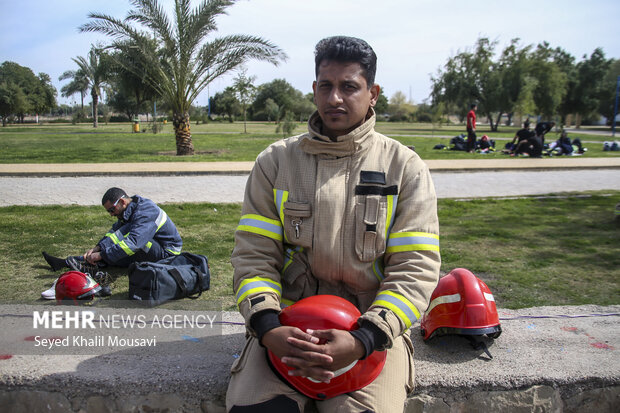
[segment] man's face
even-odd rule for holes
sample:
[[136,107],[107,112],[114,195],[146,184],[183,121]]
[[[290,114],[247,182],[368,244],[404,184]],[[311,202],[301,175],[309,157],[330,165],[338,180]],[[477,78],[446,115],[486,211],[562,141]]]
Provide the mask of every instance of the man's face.
[[116,202],[107,201],[102,205],[110,215],[119,218],[121,217],[127,206],[128,202],[126,202],[126,198],[119,198]]
[[329,61],[323,61],[319,66],[317,78],[313,84],[314,98],[320,116],[323,122],[323,134],[331,138],[347,134],[364,122],[370,107],[374,107],[380,90],[378,85],[374,85],[369,89],[360,64],[356,63]]

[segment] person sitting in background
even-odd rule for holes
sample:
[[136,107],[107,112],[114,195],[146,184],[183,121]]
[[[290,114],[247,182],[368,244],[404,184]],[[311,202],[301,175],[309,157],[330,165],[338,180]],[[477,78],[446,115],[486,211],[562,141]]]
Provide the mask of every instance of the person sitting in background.
[[538,122],[536,125],[534,132],[535,132],[536,137],[540,139],[541,145],[545,146],[544,145],[545,135],[555,126],[555,122]]
[[476,143],[477,150],[481,153],[487,153],[491,151],[494,151],[495,145],[495,141],[491,139],[486,135],[483,135],[480,140]]
[[573,152],[573,147],[570,138],[568,138],[566,131],[562,131],[560,138],[556,141],[550,144],[547,154],[551,155],[571,155]]
[[[71,256],[65,259],[52,256],[43,251],[43,257],[54,271],[58,271],[64,268],[78,269],[82,261],[101,268],[108,265],[120,267],[128,267],[131,263],[141,261],[149,261],[154,262],[170,256],[180,254],[182,246],[181,237],[175,225],[165,212],[151,200],[136,195],[129,197],[125,191],[114,186],[106,191],[102,199],[102,205],[110,215],[119,219],[96,245],[81,256]],[[52,287],[41,294],[44,299],[55,299],[55,288],[56,280]]]
[[511,156],[521,155],[539,158],[542,156],[543,145],[540,137],[533,132],[529,130],[529,121],[524,122],[524,129],[519,130],[513,139],[514,143],[518,138],[519,140],[513,151],[511,152]]
[[534,134],[534,132],[530,130],[530,123],[527,119],[523,124],[523,128],[517,131],[513,139],[510,143],[506,145],[505,149],[510,153],[514,153],[516,148],[522,141],[526,141],[531,138]]

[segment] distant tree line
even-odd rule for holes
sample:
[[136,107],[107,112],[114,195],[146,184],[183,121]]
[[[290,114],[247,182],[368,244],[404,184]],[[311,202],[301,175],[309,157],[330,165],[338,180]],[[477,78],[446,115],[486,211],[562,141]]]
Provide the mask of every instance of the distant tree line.
[[57,91],[51,83],[49,75],[42,73],[35,75],[31,69],[20,65],[14,62],[6,61],[0,65],[0,115],[4,127],[12,115],[19,121],[23,122],[25,116],[29,114],[36,115],[46,113],[56,107],[56,99]]
[[[564,124],[571,118],[578,124],[598,119],[601,115],[610,120],[613,116],[616,80],[620,73],[620,60],[606,58],[600,47],[579,61],[561,48],[551,48],[548,43],[522,46],[516,38],[498,54],[497,42],[481,37],[472,49],[451,56],[433,77],[430,100],[416,105],[400,91],[394,92],[388,100],[382,89],[375,107],[378,120],[441,123],[453,115],[462,122],[472,102],[478,104],[479,118],[487,117],[492,130],[497,130],[502,120],[510,124],[515,116],[553,118]],[[68,81],[60,91],[63,97],[79,95],[81,109],[73,112],[73,119],[81,122],[91,117],[95,128],[100,116],[107,121],[113,112],[130,121],[140,114],[159,112],[170,113],[176,126],[178,153],[188,151],[189,118],[202,122],[217,119],[233,122],[237,120],[274,122],[284,134],[292,122],[306,121],[315,109],[312,93],[305,94],[295,88],[284,79],[276,79],[258,86],[240,62],[231,56],[233,67],[226,66],[219,71],[237,70],[232,85],[210,97],[208,106],[199,107],[194,104],[197,94],[216,74],[201,68],[202,86],[175,85],[181,75],[172,73],[174,63],[156,37],[140,37],[138,42],[122,37],[110,46],[93,46],[87,56],[73,58],[76,68],[62,73],[60,80]],[[56,106],[56,91],[46,73],[35,75],[32,70],[13,62],[4,62],[0,67],[0,115],[4,126],[11,118],[22,122],[25,116],[53,112],[66,114],[72,111],[67,105]],[[266,50],[258,49],[268,61],[283,57],[278,50],[266,46]],[[84,100],[89,96],[93,106],[91,114],[84,111]],[[201,79],[189,71],[183,75],[194,83]],[[95,32],[97,27],[93,22],[87,29]],[[189,101],[174,103],[175,99]],[[93,14],[94,19],[105,19]],[[102,105],[102,96],[107,97]]]
[[582,120],[592,120],[604,115],[611,122],[613,115],[616,81],[620,73],[620,61],[606,58],[602,49],[596,48],[589,57],[584,56],[581,62],[560,47],[552,48],[546,41],[537,45],[520,46],[519,39],[513,39],[501,53],[496,54],[497,42],[484,37],[478,39],[473,49],[463,51],[448,59],[444,66],[432,78],[432,108],[443,105],[443,112],[456,114],[462,121],[472,103],[477,103],[479,113],[487,117],[492,130],[496,130],[503,116],[510,122],[515,114],[522,116],[539,116],[549,119],[559,119],[560,124],[565,124],[570,116],[574,116],[578,127]]

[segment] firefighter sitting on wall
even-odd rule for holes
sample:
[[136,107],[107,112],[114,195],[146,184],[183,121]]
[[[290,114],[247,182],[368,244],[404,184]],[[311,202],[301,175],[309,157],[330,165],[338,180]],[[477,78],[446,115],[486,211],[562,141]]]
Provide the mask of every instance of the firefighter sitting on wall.
[[[232,256],[235,295],[249,334],[245,347],[233,366],[226,402],[228,412],[302,412],[313,400],[289,386],[285,377],[278,377],[268,365],[266,348],[292,369],[289,374],[328,384],[341,369],[377,351],[386,351],[387,357],[383,370],[370,385],[315,403],[320,412],[402,412],[406,397],[414,383],[413,350],[408,330],[425,310],[438,280],[440,261],[436,195],[428,168],[416,153],[398,142],[375,132],[375,106],[380,89],[375,83],[376,54],[364,40],[347,37],[331,37],[319,41],[315,51],[314,99],[318,110],[310,117],[307,133],[274,143],[259,155],[247,183],[241,219],[235,235],[236,243]],[[337,330],[306,331],[280,323],[280,307],[317,294],[339,296],[354,304],[362,314],[355,331]]]

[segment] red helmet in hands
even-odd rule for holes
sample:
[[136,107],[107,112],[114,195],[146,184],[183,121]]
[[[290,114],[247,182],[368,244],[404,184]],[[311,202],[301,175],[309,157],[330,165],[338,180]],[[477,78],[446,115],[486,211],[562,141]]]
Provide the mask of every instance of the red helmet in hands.
[[101,290],[101,287],[93,278],[86,274],[78,271],[68,271],[60,276],[56,283],[55,291],[57,303],[60,304],[65,300],[72,300],[75,305],[79,305],[79,301],[92,300],[96,294]]
[[421,320],[421,332],[425,341],[436,335],[454,334],[476,336],[485,334],[492,338],[497,338],[501,333],[501,328],[494,298],[487,285],[467,269],[457,268],[441,278],[431,297],[429,306]]
[[[348,366],[334,372],[334,376],[329,383],[319,382],[311,378],[296,376],[289,376],[288,372],[293,369],[286,365],[269,350],[268,357],[270,363],[284,380],[301,393],[313,399],[322,400],[361,389],[371,383],[381,372],[386,360],[386,351],[375,351],[363,360],[358,360]],[[296,327],[304,331],[308,329],[318,330],[333,329],[351,331],[358,328],[357,320],[362,315],[353,304],[341,297],[329,295],[318,295],[305,298],[283,309],[279,316],[282,325]]]

